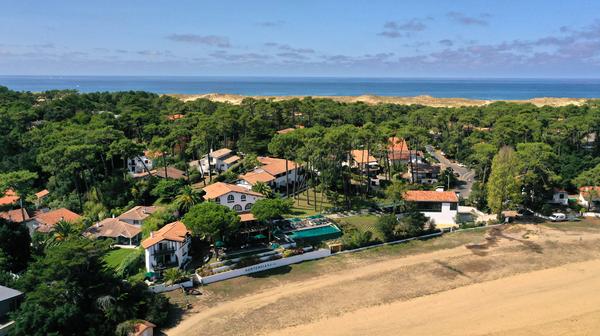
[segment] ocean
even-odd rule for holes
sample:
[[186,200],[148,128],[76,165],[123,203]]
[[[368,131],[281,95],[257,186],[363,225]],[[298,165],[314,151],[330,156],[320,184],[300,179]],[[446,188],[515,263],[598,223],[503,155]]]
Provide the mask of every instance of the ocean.
[[72,89],[82,92],[142,90],[157,93],[203,94],[208,93],[220,93],[245,95],[302,96],[352,96],[369,94],[384,96],[408,96],[429,95],[435,97],[455,97],[475,99],[514,100],[541,97],[600,98],[600,79],[434,79],[374,78],[294,77],[225,77],[125,76],[0,76],[0,84],[13,90],[38,92],[57,89]]

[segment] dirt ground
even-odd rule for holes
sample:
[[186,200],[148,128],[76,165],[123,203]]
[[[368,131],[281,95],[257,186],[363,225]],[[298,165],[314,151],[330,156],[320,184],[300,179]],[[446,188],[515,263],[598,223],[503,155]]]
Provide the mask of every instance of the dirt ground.
[[[313,96],[313,98],[326,98],[341,102],[348,103],[361,102],[372,105],[383,103],[407,105],[416,104],[437,107],[483,106],[495,102],[494,100],[481,100],[458,98],[435,98],[430,96],[398,97],[367,95],[359,96]],[[211,100],[217,102],[227,102],[233,104],[240,104],[244,98],[265,99],[271,99],[275,101],[287,100],[296,98],[301,99],[305,97],[301,96],[245,96],[233,94],[226,94],[213,93],[209,94],[168,94],[184,101],[190,101],[202,98]],[[588,99],[574,98],[561,98],[541,97],[528,100],[515,100],[510,102],[525,103],[531,103],[537,106],[554,106],[581,105],[585,103]]]
[[[237,278],[233,289],[223,284],[206,287],[194,303],[195,309],[186,315],[176,327],[165,331],[167,335],[439,335],[593,335],[600,326],[600,221],[582,224],[542,226],[538,225],[513,225],[465,235],[461,239],[448,235],[426,245],[430,249],[441,248],[432,252],[412,254],[372,252],[329,258],[311,265],[332,263],[327,269],[313,268],[301,273],[295,269],[286,276],[261,278]],[[445,239],[454,240],[447,248],[442,248]],[[295,277],[307,273],[306,277]]]

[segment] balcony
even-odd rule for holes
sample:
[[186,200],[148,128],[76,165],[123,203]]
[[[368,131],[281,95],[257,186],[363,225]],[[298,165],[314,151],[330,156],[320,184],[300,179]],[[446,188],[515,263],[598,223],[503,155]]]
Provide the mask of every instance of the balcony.
[[175,248],[173,247],[169,247],[165,248],[156,249],[153,251],[153,255],[158,256],[174,254],[175,252]]

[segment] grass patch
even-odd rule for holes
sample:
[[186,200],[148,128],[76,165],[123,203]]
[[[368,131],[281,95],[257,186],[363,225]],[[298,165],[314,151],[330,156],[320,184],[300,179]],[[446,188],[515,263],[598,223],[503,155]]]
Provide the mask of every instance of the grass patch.
[[106,254],[104,258],[108,266],[114,269],[116,269],[120,266],[122,261],[129,255],[137,252],[136,249],[131,249],[119,248],[114,250],[113,250]]
[[578,231],[589,232],[596,231],[600,230],[600,219],[596,218],[592,218],[586,217],[580,221],[568,222],[547,222],[543,223],[544,226],[562,231]]
[[314,192],[312,188],[308,190],[310,198],[310,205],[307,199],[307,190],[298,195],[298,199],[295,199],[290,213],[291,217],[301,217],[314,215],[322,212],[334,206],[327,200],[324,196],[322,200],[322,194],[319,192],[316,193],[317,199],[317,210],[315,210]]
[[348,217],[338,220],[338,221],[345,232],[349,229],[354,228],[361,232],[371,231],[372,235],[372,239],[382,241],[383,243],[384,239],[383,234],[378,230],[376,224],[379,217],[372,215],[359,215],[357,216]]

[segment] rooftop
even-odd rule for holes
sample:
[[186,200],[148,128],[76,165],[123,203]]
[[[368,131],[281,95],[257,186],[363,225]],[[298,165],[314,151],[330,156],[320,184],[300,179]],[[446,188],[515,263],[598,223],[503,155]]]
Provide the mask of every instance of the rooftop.
[[459,200],[455,193],[450,191],[430,191],[414,190],[410,190],[405,193],[404,198],[406,201],[413,202],[444,202],[457,203]]
[[352,157],[354,161],[355,162],[359,164],[364,163],[372,163],[377,162],[377,159],[371,155],[370,155],[369,151],[365,150],[352,150],[351,153]]
[[219,149],[210,153],[210,156],[217,159],[228,155],[232,153],[232,150],[227,148],[222,148],[220,149]]
[[[284,159],[269,157],[260,157],[260,156],[256,159],[263,165],[258,168],[274,176],[281,174],[286,172],[286,160]],[[293,161],[287,160],[287,167],[289,171],[293,170],[297,168],[297,164]]]
[[181,179],[185,179],[186,177],[185,172],[174,167],[170,166],[166,168],[166,176],[165,173],[165,168],[163,167],[158,168],[157,167],[155,171],[152,171],[154,175],[162,178]]
[[5,191],[3,196],[1,197],[0,198],[0,206],[5,205],[10,205],[15,203],[21,198],[11,189],[9,189]]
[[158,209],[156,206],[136,206],[131,209],[123,213],[116,218],[122,219],[137,220],[143,221]]
[[207,199],[213,199],[219,197],[228,193],[233,192],[241,193],[255,196],[259,197],[263,197],[263,195],[259,193],[252,191],[240,186],[221,182],[217,182],[204,188],[205,193],[204,198]]
[[164,240],[183,242],[188,234],[190,234],[190,232],[185,225],[185,224],[180,221],[177,221],[166,225],[157,231],[151,233],[151,236],[143,241],[142,242],[142,246],[146,249]]
[[29,219],[30,217],[26,210],[27,209],[20,210],[22,209],[13,209],[15,210],[10,210],[2,212],[0,212],[0,217],[12,222],[19,223],[23,222]]
[[264,171],[260,170],[256,170],[251,172],[250,172],[240,176],[241,179],[247,182],[252,185],[256,184],[258,182],[262,182],[267,183],[272,181],[276,179],[275,178],[274,176]]
[[17,290],[8,287],[2,286],[0,284],[0,302],[22,295],[23,293]]
[[85,236],[90,237],[98,238],[103,237],[115,238],[119,237],[132,238],[136,236],[141,233],[141,228],[139,227],[122,221],[117,218],[108,218],[103,220],[88,228],[84,233]]
[[35,194],[38,199],[40,199],[48,195],[49,193],[50,192],[46,189],[42,190],[36,193]]
[[234,155],[222,161],[225,162],[227,164],[231,164],[236,162],[242,158],[238,157],[240,156]]
[[149,329],[154,328],[157,326],[152,323],[144,320],[139,320],[134,326],[134,330],[132,334],[130,335],[135,336],[141,336],[145,335],[145,331]]
[[37,212],[33,218],[41,225],[36,230],[42,232],[49,232],[55,224],[62,220],[69,222],[74,222],[81,218],[81,216],[65,208],[58,208],[60,209],[53,210],[46,212]]

